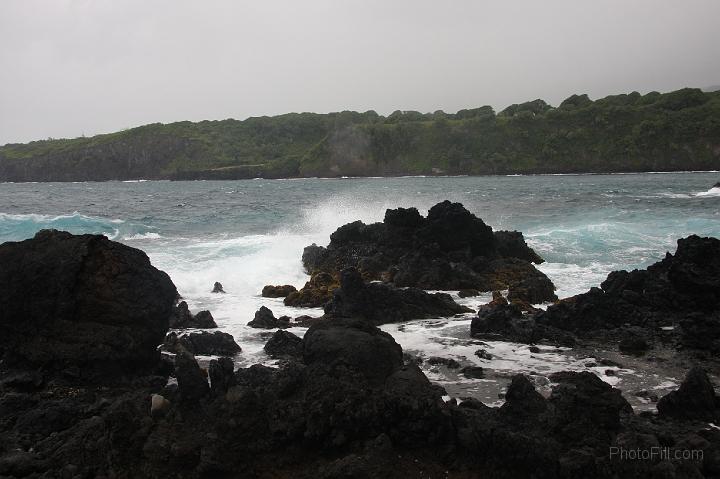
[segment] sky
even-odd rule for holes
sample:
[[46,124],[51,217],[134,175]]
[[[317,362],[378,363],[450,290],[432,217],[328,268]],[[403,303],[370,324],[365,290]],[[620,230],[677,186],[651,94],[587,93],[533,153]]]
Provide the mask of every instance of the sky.
[[398,109],[428,112],[440,109],[449,112],[490,104],[499,111],[510,104],[541,98],[555,105],[573,93],[586,93],[592,98],[634,91],[670,91],[687,86],[704,87],[720,84],[720,0],[504,0],[500,1],[462,0],[252,0],[0,0],[0,144],[106,133],[153,122],[237,118],[305,111],[374,110],[383,115]]

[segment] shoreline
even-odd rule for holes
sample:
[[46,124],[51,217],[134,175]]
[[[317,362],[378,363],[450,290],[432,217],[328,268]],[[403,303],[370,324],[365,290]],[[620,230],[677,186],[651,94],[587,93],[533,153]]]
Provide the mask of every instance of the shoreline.
[[641,171],[619,172],[578,172],[560,173],[484,174],[474,175],[470,174],[448,175],[402,175],[380,176],[324,176],[302,177],[253,177],[232,179],[220,178],[176,179],[166,178],[148,179],[144,178],[130,179],[90,180],[84,181],[71,180],[63,181],[0,181],[0,184],[71,184],[94,183],[135,183],[158,182],[222,182],[266,180],[271,181],[335,180],[382,179],[429,178],[483,178],[506,177],[536,177],[559,176],[601,176],[667,174],[701,174],[720,173],[720,170],[669,170],[665,171]]

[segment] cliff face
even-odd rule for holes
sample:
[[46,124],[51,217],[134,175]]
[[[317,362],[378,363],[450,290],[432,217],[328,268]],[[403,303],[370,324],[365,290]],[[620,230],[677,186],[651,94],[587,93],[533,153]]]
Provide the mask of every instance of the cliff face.
[[720,92],[707,93],[692,88],[664,94],[660,93],[617,95],[593,101],[585,95],[572,95],[555,109],[541,100],[512,105],[497,114],[490,107],[462,110],[455,114],[397,111],[385,118],[373,112],[307,113],[247,119],[148,125],[108,135],[66,140],[50,140],[0,146],[0,181],[69,181],[145,179],[235,179],[259,177],[273,178],[303,176],[359,176],[425,174],[488,174],[582,172],[704,170],[720,168]]

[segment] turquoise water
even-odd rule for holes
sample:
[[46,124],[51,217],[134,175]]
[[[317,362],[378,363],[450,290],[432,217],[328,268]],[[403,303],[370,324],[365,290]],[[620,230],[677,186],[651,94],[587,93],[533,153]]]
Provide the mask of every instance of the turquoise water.
[[370,221],[381,220],[387,207],[415,206],[423,211],[442,199],[458,200],[496,229],[517,229],[524,232],[529,241],[548,262],[541,267],[558,284],[560,297],[575,294],[597,284],[613,269],[643,267],[661,258],[667,250],[673,250],[676,239],[692,233],[720,236],[720,190],[710,188],[720,177],[719,173],[431,178],[260,180],[225,182],[141,182],[0,184],[0,242],[28,238],[41,228],[57,228],[74,232],[103,233],[113,239],[144,249],[156,264],[169,272],[183,293],[191,297],[218,279],[232,290],[250,293],[270,282],[304,282],[299,260],[303,246],[314,242],[326,244],[330,233],[341,224],[358,219]]
[[[239,364],[272,363],[262,351],[266,333],[245,326],[260,305],[266,305],[278,315],[322,314],[319,309],[310,311],[284,307],[281,300],[259,297],[264,284],[291,284],[301,287],[307,279],[299,262],[303,247],[312,243],[327,244],[330,234],[340,225],[359,219],[368,222],[382,220],[386,208],[415,206],[423,212],[444,198],[460,202],[495,229],[515,229],[523,231],[529,243],[547,260],[540,268],[556,283],[559,297],[574,295],[599,284],[611,270],[644,267],[662,258],[666,251],[674,251],[676,239],[692,234],[720,236],[720,188],[711,188],[720,178],[718,173],[488,177],[253,180],[227,182],[143,182],[0,184],[0,242],[27,239],[43,228],[56,228],[78,233],[99,233],[146,251],[155,265],[168,272],[192,310],[210,309],[222,330],[232,333],[244,351],[235,359]],[[526,345],[496,342],[486,346],[497,357],[486,363],[471,354],[477,347],[469,337],[469,318],[417,321],[409,324],[384,326],[406,350],[426,355],[445,355],[490,368],[498,374],[496,379],[466,380],[451,372],[425,368],[427,376],[453,390],[493,403],[513,372],[548,372],[565,369],[586,369],[584,358],[551,351],[539,357],[530,353]],[[675,385],[677,377],[628,370],[610,378],[595,370],[605,381],[633,388],[653,388],[664,392]],[[210,294],[214,281],[223,282],[227,295]],[[457,300],[475,308],[490,296]],[[301,327],[292,330],[302,336]]]

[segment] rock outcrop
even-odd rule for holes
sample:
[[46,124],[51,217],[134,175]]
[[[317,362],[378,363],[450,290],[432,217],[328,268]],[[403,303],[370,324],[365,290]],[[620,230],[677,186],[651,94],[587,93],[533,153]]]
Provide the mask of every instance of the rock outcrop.
[[253,320],[248,323],[248,326],[255,328],[268,329],[287,328],[291,326],[290,323],[289,318],[285,317],[276,318],[271,310],[265,306],[261,306],[259,310],[255,314]]
[[287,297],[291,293],[297,291],[295,287],[291,285],[282,285],[278,286],[272,285],[268,285],[263,288],[261,294],[264,297],[274,298]]
[[447,293],[429,293],[416,288],[400,288],[387,284],[377,282],[365,283],[360,273],[354,268],[349,268],[341,272],[340,279],[340,288],[335,290],[331,301],[325,305],[325,314],[329,317],[364,318],[377,325],[416,319],[446,317],[473,311],[468,308],[457,304]]
[[267,342],[264,347],[265,352],[273,358],[300,358],[302,355],[302,339],[294,334],[281,329],[274,333],[272,337]]
[[338,281],[330,274],[323,272],[318,272],[313,274],[308,282],[300,290],[291,292],[285,297],[284,302],[285,306],[306,307],[323,307],[332,297],[333,292],[339,285]]
[[178,335],[174,332],[169,333],[165,339],[163,346],[166,351],[176,353],[184,350],[194,355],[208,355],[231,356],[241,351],[241,347],[236,343],[232,335],[219,331],[211,332],[203,331],[199,333],[195,332],[182,335]]
[[720,401],[705,371],[700,367],[696,366],[691,369],[678,389],[660,398],[657,404],[657,409],[661,416],[679,419],[691,419],[704,421],[717,422],[720,417]]
[[123,375],[136,375],[157,367],[160,357],[155,347],[162,342],[173,312],[177,291],[167,274],[154,268],[142,251],[109,240],[103,235],[76,235],[54,230],[42,230],[29,240],[0,244],[0,355],[7,364],[23,364],[51,370],[78,368],[78,373],[84,377]]
[[480,219],[465,209],[461,204],[445,201],[432,207],[425,219],[415,208],[387,209],[384,222],[367,225],[358,221],[341,226],[332,234],[327,248],[314,245],[305,248],[302,260],[307,272],[325,272],[336,278],[342,270],[351,267],[357,268],[366,280],[380,280],[400,286],[436,290],[474,289],[485,291],[511,288],[516,296],[527,302],[542,302],[556,300],[553,283],[530,263],[543,261],[526,243],[520,232],[495,232]]
[[211,313],[206,310],[201,311],[194,315],[190,312],[187,304],[185,301],[181,301],[177,306],[173,314],[170,318],[169,327],[172,329],[209,329],[218,328]]

